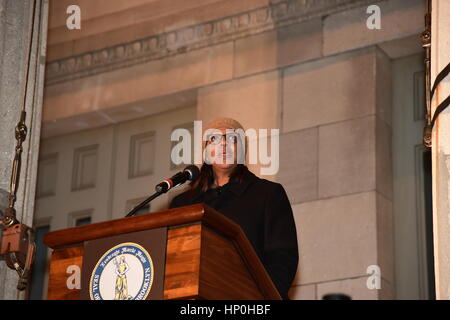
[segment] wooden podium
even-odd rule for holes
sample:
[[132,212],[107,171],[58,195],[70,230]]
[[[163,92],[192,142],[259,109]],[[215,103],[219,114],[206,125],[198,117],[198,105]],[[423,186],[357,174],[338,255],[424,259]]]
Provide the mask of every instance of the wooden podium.
[[54,300],[81,299],[79,287],[72,288],[68,284],[68,278],[71,274],[69,268],[82,268],[84,247],[86,242],[117,235],[131,235],[137,232],[159,228],[167,228],[167,240],[165,248],[165,260],[163,286],[163,299],[188,299],[227,300],[264,299],[279,300],[281,297],[264,267],[240,226],[222,214],[203,204],[189,206],[109,221],[52,232],[45,235],[44,244],[53,249],[50,265],[48,291],[48,299]]

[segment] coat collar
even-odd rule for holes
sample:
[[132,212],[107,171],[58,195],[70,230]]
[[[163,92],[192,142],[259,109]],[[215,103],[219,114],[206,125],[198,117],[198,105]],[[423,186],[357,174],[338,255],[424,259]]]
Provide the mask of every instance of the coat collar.
[[[250,185],[258,179],[256,175],[249,171],[247,171],[244,177],[242,182],[239,182],[235,179],[229,182],[225,185],[220,188],[225,188],[229,190],[237,196],[240,197],[247,189]],[[196,200],[200,198],[205,193],[200,190],[197,190],[193,196],[192,200]]]
[[229,190],[235,194],[235,195],[240,196],[244,193],[249,186],[258,179],[252,172],[248,171],[247,171],[242,182],[239,183],[238,181],[234,180],[228,183],[229,185]]

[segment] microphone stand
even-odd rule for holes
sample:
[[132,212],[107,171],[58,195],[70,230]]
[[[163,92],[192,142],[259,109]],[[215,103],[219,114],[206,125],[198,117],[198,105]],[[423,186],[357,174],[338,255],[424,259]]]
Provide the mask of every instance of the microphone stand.
[[166,192],[158,191],[152,195],[139,204],[130,211],[126,216],[126,217],[130,217],[135,215],[137,211],[138,211],[141,209],[151,201],[159,196]]
[[[152,195],[139,204],[128,213],[125,217],[130,217],[135,215],[137,211],[141,209],[151,201],[161,195],[165,193],[169,190],[182,184],[188,180],[191,180],[199,174],[199,169],[193,165],[186,168],[183,172],[178,173],[169,179],[167,179],[160,183],[155,187],[156,192]],[[187,172],[188,176],[185,176]]]

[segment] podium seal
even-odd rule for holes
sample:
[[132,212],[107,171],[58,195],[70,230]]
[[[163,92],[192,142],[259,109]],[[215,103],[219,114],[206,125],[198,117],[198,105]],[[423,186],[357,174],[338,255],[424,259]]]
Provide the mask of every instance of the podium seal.
[[145,300],[151,289],[153,282],[154,271],[152,258],[148,252],[141,246],[135,243],[127,242],[118,245],[108,250],[98,261],[91,275],[89,286],[89,294],[91,300]]

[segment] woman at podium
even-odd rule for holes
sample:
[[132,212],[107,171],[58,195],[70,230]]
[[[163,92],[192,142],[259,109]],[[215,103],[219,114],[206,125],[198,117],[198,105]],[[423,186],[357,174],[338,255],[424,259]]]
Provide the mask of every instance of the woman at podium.
[[170,208],[174,208],[203,202],[239,224],[247,236],[283,298],[288,300],[288,291],[295,276],[298,265],[298,249],[296,229],[291,206],[285,191],[281,184],[259,178],[249,170],[242,159],[238,162],[238,155],[243,155],[245,160],[245,152],[240,153],[243,143],[242,135],[237,134],[238,129],[244,131],[242,125],[234,119],[226,118],[221,118],[213,121],[204,128],[206,135],[205,149],[207,157],[201,167],[199,176],[191,182],[189,190],[177,196],[171,201]]

